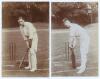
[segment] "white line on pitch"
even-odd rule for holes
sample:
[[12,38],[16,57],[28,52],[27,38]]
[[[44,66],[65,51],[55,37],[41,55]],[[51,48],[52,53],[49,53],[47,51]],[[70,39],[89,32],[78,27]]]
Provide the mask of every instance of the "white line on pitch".
[[[2,70],[5,71],[30,71],[28,70]],[[49,70],[47,69],[36,69],[39,70]]]
[[59,55],[55,57],[52,57],[52,59],[56,59],[61,57],[65,57],[65,55]]
[[[74,69],[67,69],[69,70],[60,71],[56,71],[51,73],[57,73],[68,72],[73,71],[77,71],[77,69],[73,70]],[[94,70],[95,69],[96,70],[98,68],[92,67],[90,68],[86,68],[86,70]]]

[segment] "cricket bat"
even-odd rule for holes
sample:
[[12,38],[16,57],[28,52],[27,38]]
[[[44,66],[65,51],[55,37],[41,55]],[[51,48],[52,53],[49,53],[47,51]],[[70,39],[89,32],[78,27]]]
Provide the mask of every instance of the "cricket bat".
[[75,70],[76,66],[76,61],[74,52],[74,48],[70,48],[71,54],[71,56],[72,66]]
[[24,56],[23,56],[21,61],[19,65],[19,67],[20,69],[22,65],[26,56],[28,53],[29,48],[25,53]]

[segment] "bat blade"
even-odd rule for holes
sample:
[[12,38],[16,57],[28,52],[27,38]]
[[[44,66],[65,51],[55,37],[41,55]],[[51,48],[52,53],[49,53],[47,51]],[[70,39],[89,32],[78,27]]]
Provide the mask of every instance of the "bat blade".
[[27,54],[27,52],[25,52],[24,56],[23,56],[21,61],[19,65],[19,67],[20,69],[22,65]]
[[76,61],[74,52],[74,48],[70,48],[71,52],[71,54],[72,66],[75,70],[76,67]]

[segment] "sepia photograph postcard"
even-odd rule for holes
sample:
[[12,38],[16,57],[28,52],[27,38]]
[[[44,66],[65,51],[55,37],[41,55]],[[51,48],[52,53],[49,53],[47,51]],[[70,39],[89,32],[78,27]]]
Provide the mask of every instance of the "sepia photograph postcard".
[[51,34],[52,40],[51,38],[52,43],[50,44],[52,44],[51,48],[52,48],[51,56],[52,60],[52,66],[51,64],[52,70],[52,76],[66,76],[64,77],[73,76],[98,76],[98,3],[96,2],[54,2],[50,5],[52,5],[52,22],[51,27],[52,29]]
[[87,78],[95,79],[99,79],[100,75],[100,54],[99,48],[100,50],[99,44],[100,18],[99,13],[100,15],[100,1],[98,0],[0,0],[0,53],[0,79],[13,79],[17,78],[36,79],[89,79]]
[[49,39],[49,3],[47,2],[2,2],[2,76],[5,77],[48,77],[49,75],[49,41],[48,43]]

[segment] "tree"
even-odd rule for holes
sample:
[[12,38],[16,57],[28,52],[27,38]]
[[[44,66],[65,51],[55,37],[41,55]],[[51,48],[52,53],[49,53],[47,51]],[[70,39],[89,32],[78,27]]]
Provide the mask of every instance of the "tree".
[[3,14],[2,12],[3,16],[3,27],[17,27],[18,25],[17,20],[19,16],[21,16],[25,18],[25,20],[33,22],[48,22],[48,17],[49,15],[48,11],[49,13],[49,6],[47,2],[33,2],[35,3],[31,2],[3,2],[2,6],[2,10]]

